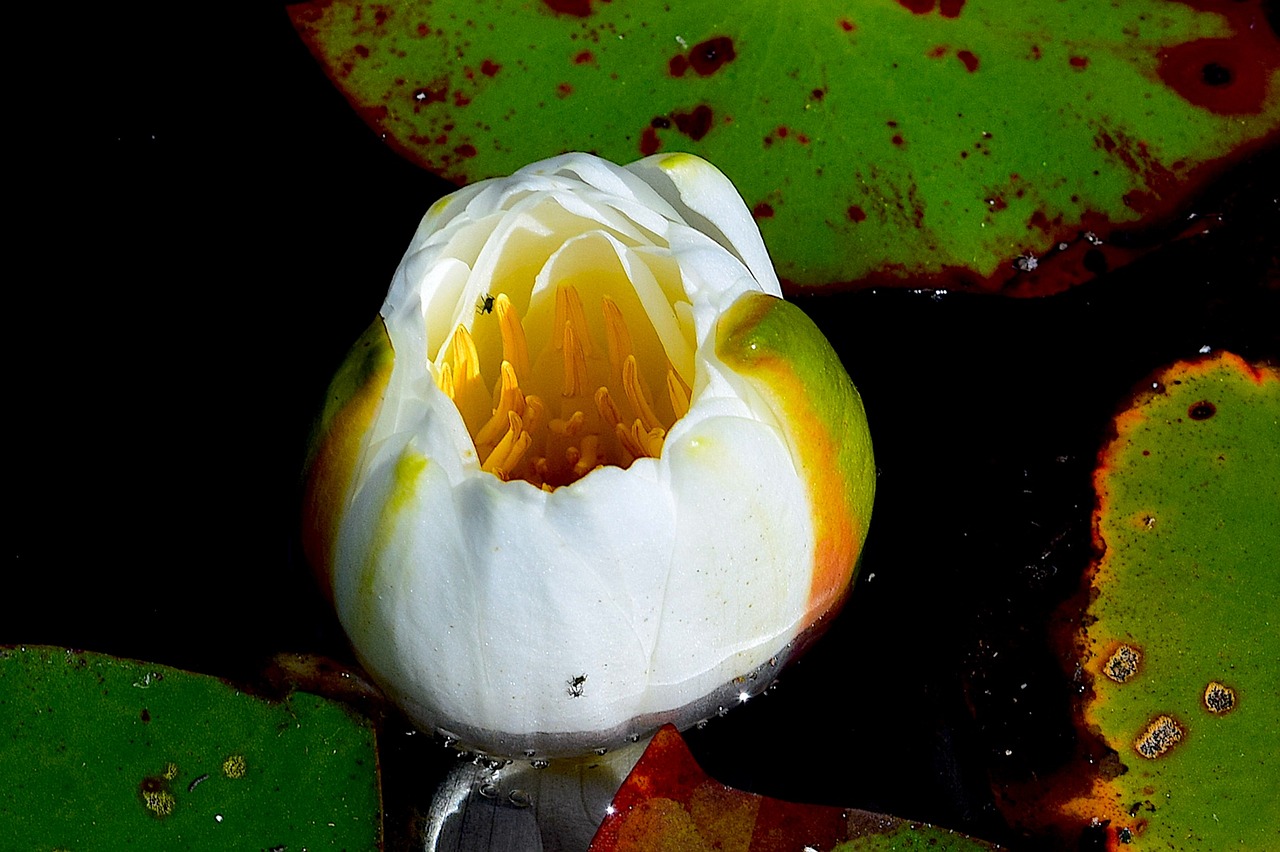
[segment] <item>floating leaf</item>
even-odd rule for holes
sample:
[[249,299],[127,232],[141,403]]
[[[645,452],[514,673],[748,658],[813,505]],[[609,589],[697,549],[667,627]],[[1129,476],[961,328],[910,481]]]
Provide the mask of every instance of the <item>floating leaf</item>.
[[674,727],[666,726],[657,733],[638,763],[623,784],[591,846],[591,852],[644,852],[662,850],[689,852],[718,849],[795,850],[807,848],[853,852],[921,849],[972,852],[997,848],[945,829],[854,809],[792,803],[740,791],[718,783],[703,772]]
[[1083,726],[1101,739],[1070,787],[1059,779],[1051,813],[1036,813],[1037,803],[1023,802],[1024,818],[1067,826],[1103,825],[1113,842],[1132,843],[1137,850],[1274,849],[1280,827],[1276,798],[1280,777],[1280,570],[1280,370],[1252,366],[1230,353],[1200,361],[1178,363],[1159,374],[1115,421],[1116,438],[1103,450],[1094,480],[1098,498],[1094,532],[1102,555],[1090,570],[1089,603],[1079,643],[1080,662],[1092,685],[1083,706]]
[[381,811],[377,761],[372,728],[340,704],[297,691],[274,703],[246,694],[214,678],[165,667],[49,647],[0,649],[0,729],[8,732],[0,747],[5,783],[0,794],[0,847],[31,849],[380,849]]
[[1280,139],[1280,45],[1259,1],[1157,0],[1006,3],[989,0],[899,0],[895,3],[722,4],[592,0],[422,0],[406,3],[318,0],[290,7],[293,22],[330,75],[366,120],[409,158],[457,182],[505,174],[527,163],[565,150],[584,149],[623,163],[660,150],[690,150],[719,165],[749,200],[783,278],[794,288],[838,284],[958,285],[1027,294],[1060,290],[1134,255],[1112,243],[1113,233],[1170,219],[1227,161]]

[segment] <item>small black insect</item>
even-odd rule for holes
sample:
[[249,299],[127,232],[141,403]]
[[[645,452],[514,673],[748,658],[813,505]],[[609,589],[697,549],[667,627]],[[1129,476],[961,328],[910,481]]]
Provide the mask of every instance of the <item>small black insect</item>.
[[476,310],[480,314],[484,315],[492,313],[495,301],[495,297],[486,293],[481,298]]
[[566,682],[567,686],[567,691],[570,696],[574,698],[581,697],[584,693],[584,686],[587,679],[586,673],[573,677]]

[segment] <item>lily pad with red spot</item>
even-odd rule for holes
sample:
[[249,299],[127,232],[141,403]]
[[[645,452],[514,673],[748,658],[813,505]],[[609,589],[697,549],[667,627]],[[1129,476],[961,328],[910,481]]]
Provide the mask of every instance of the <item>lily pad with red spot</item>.
[[1061,290],[1135,257],[1135,232],[1172,224],[1201,189],[1231,164],[1280,140],[1280,41],[1261,1],[1157,0],[1005,3],[994,0],[782,4],[618,2],[603,0],[441,0],[400,3],[318,0],[289,7],[296,28],[352,104],[398,151],[458,183],[509,173],[529,162],[568,150],[587,150],[623,163],[657,151],[691,150],[728,173],[753,209],[782,277],[795,290],[822,286],[909,285],[1039,294]]
[[927,849],[939,852],[973,852],[998,848],[946,829],[854,809],[787,802],[737,790],[718,783],[701,770],[678,732],[669,725],[660,730],[620,789],[590,848],[592,852],[656,852],[660,850],[687,852],[722,849],[784,850],[817,849],[845,852]]
[[1115,438],[1103,449],[1095,475],[1097,498],[1094,527],[1099,555],[1088,574],[1087,604],[1072,654],[1088,686],[1080,711],[1083,746],[1078,764],[1040,786],[1008,797],[1022,822],[1054,825],[1070,837],[1088,826],[1103,827],[1111,842],[1159,850],[1274,849],[1280,824],[1276,803],[1280,772],[1280,550],[1280,370],[1227,354],[1174,364],[1144,384],[1132,405],[1115,418]]

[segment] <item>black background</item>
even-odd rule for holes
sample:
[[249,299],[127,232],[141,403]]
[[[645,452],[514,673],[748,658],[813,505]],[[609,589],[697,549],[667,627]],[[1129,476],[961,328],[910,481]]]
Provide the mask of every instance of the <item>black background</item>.
[[[146,5],[75,20],[74,48],[31,37],[29,72],[14,84],[10,186],[18,221],[11,227],[9,300],[11,569],[0,603],[0,643],[50,643],[119,654],[247,680],[279,650],[350,658],[339,629],[311,582],[296,541],[299,476],[308,428],[332,370],[381,303],[389,277],[425,208],[446,188],[390,152],[355,116],[308,55],[277,5],[220,10]],[[1152,370],[1207,346],[1262,360],[1278,358],[1280,204],[1275,153],[1237,168],[1191,209],[1213,225],[1209,234],[1171,243],[1145,259],[1062,296],[1031,301],[882,291],[801,300],[836,346],[865,398],[881,473],[875,515],[858,587],[830,633],[768,695],[688,736],[705,768],[727,783],[790,799],[860,807],[938,823],[1029,849],[996,814],[988,781],[1050,770],[1071,750],[1068,682],[1045,634],[1050,612],[1073,592],[1089,559],[1090,473],[1111,414]],[[448,754],[392,736],[385,786],[391,801],[421,794]],[[32,35],[68,23],[42,19],[26,28]]]

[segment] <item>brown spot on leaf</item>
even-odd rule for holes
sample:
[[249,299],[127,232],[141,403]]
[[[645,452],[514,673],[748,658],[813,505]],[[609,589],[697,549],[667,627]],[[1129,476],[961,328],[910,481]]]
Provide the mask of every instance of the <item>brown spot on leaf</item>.
[[589,64],[594,64],[595,58],[592,52],[588,50],[589,51],[582,51],[575,55],[573,62],[578,65]]
[[682,77],[690,67],[700,76],[710,76],[718,71],[726,64],[736,58],[736,52],[732,39],[726,36],[717,36],[694,45],[686,54],[678,54],[670,59],[668,65],[669,73],[675,77]]
[[1206,687],[1203,698],[1206,709],[1212,714],[1224,714],[1230,712],[1236,705],[1236,693],[1231,687],[1216,681],[1211,681]]
[[502,66],[488,59],[484,59],[480,69],[482,74],[489,77],[495,76],[501,68]]
[[675,123],[678,130],[694,141],[700,141],[711,128],[713,121],[713,114],[711,108],[705,105],[699,105],[691,111],[686,113],[676,111],[671,113],[671,118]]
[[454,152],[460,157],[469,158],[475,157],[477,153],[477,150],[474,145],[468,144],[463,144],[454,148]]
[[936,6],[943,17],[954,19],[959,16],[966,0],[926,0],[898,0],[899,4],[914,14],[922,15],[932,12]]
[[1275,68],[1280,65],[1280,54],[1274,37],[1262,32],[1265,27],[1256,32],[1239,33],[1234,38],[1200,39],[1159,50],[1157,72],[1163,82],[1190,103],[1218,114],[1260,113],[1264,106],[1269,81]]
[[856,28],[855,24],[850,20],[846,18],[842,18],[839,22],[840,28],[846,32],[853,32]]
[[421,106],[427,105],[433,103],[442,103],[446,101],[448,91],[446,86],[431,86],[418,88],[413,91],[412,97],[415,102],[415,111]]
[[701,76],[709,76],[719,70],[725,64],[735,59],[736,53],[732,39],[725,36],[719,36],[704,41],[694,46],[689,53],[689,61],[694,70]]
[[[591,0],[543,0],[544,5],[556,13],[578,17],[588,17],[591,13]],[[609,0],[602,0],[602,2],[609,2]]]
[[1147,759],[1155,759],[1164,755],[1175,745],[1183,739],[1184,731],[1177,721],[1172,717],[1166,714],[1161,714],[1152,720],[1139,738],[1134,742],[1134,747],[1138,754]]
[[1201,421],[1212,418],[1216,413],[1216,406],[1211,402],[1207,400],[1201,400],[1191,405],[1188,409],[1188,415],[1192,420]]
[[1071,56],[1069,59],[1069,64],[1073,67],[1079,69],[1083,69],[1087,67],[1089,63],[1088,57],[1078,56]]
[[971,73],[977,70],[979,63],[978,57],[970,51],[966,50],[957,51],[957,57],[964,65],[967,71]]
[[774,210],[772,206],[765,202],[760,202],[755,205],[752,210],[752,216],[758,219],[763,218],[772,218],[774,214]]
[[562,82],[557,85],[556,89],[557,97],[562,99],[566,98],[572,94],[573,90],[572,86],[567,82]]
[[645,128],[641,135],[639,145],[640,151],[643,156],[649,156],[656,153],[659,149],[661,144],[654,127],[650,126]]
[[1138,670],[1141,662],[1141,653],[1139,649],[1127,644],[1121,644],[1114,651],[1103,666],[1103,673],[1114,682],[1123,684],[1131,680]]
[[362,44],[358,44],[353,47],[355,53],[362,58],[367,58],[370,54],[369,48]]
[[856,223],[865,221],[867,216],[866,212],[858,205],[852,205],[847,208],[846,214],[850,220]]

